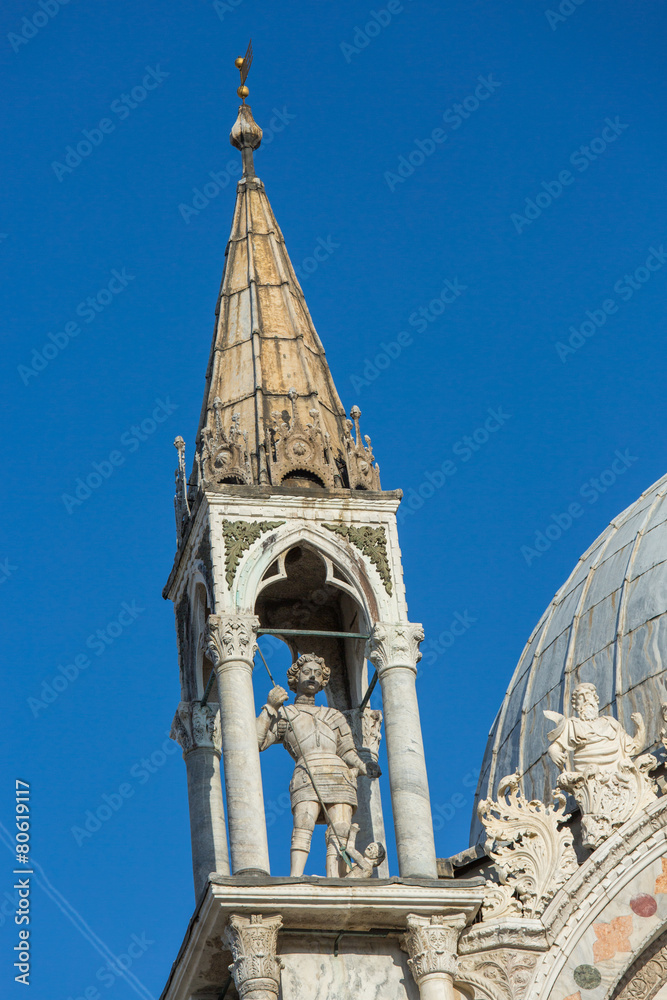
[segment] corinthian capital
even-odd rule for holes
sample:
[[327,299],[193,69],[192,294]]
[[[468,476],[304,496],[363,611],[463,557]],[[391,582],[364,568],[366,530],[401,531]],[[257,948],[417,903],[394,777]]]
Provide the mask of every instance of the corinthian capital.
[[230,968],[239,997],[243,1000],[276,1000],[279,990],[281,962],[277,957],[277,936],[282,924],[281,915],[265,916],[254,914],[247,916],[231,914],[223,936],[223,943],[231,950],[234,961]]
[[193,750],[202,748],[216,751],[219,755],[221,751],[221,733],[219,707],[216,703],[208,703],[203,707],[199,701],[179,703],[171,728],[170,737],[179,743],[185,754]]
[[428,917],[411,914],[407,918],[408,932],[404,935],[402,943],[409,956],[408,963],[414,979],[421,991],[422,982],[429,976],[455,976],[458,966],[457,951],[459,938],[467,919],[461,914],[446,916],[435,915]]
[[421,624],[396,624],[376,623],[367,644],[367,655],[380,674],[384,671],[396,667],[407,667],[416,671],[416,666],[422,655],[419,649],[419,645],[424,638],[424,631]]
[[238,661],[244,661],[251,666],[257,648],[256,631],[260,624],[258,616],[230,615],[209,615],[206,624],[204,639],[207,654],[217,669],[229,660]]

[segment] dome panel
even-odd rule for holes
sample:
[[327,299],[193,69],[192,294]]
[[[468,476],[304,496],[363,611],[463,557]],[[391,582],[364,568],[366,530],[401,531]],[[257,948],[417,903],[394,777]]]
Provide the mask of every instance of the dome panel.
[[[635,729],[630,717],[635,710],[642,712],[647,729],[646,750],[657,743],[663,723],[660,706],[667,696],[667,479],[665,475],[613,521],[586,551],[543,615],[525,647],[490,735],[481,769],[477,798],[496,797],[500,779],[518,770],[525,796],[548,801],[558,773],[547,754],[548,734],[554,724],[543,716],[543,709],[569,714],[570,695],[578,683],[593,682],[599,691],[601,712],[617,717],[632,734]],[[472,843],[485,838],[475,813],[471,831]]]

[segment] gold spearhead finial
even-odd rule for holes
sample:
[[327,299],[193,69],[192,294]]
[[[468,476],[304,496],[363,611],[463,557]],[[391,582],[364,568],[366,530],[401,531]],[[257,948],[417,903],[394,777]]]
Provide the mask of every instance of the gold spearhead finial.
[[252,40],[250,40],[245,56],[236,58],[235,65],[239,70],[240,74],[240,85],[236,92],[238,96],[245,104],[245,98],[249,95],[249,91],[245,83],[247,77],[251,66],[253,57]]

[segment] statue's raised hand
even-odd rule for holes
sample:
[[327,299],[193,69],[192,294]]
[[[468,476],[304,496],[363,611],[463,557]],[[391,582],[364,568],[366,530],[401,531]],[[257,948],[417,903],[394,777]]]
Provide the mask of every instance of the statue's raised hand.
[[271,707],[277,710],[289,699],[289,694],[282,686],[276,686],[269,692],[267,701]]

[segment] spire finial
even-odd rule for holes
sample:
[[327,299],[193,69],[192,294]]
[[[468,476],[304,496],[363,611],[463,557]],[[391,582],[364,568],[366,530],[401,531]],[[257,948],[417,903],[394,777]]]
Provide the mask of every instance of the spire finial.
[[237,57],[235,61],[235,66],[239,69],[240,75],[240,85],[237,90],[237,94],[245,105],[245,98],[249,95],[249,91],[245,84],[252,62],[253,57],[252,40],[250,40],[246,53],[244,57]]
[[235,60],[235,64],[240,71],[241,85],[237,90],[237,94],[242,100],[237,119],[230,133],[230,143],[242,151],[243,163],[243,173],[245,177],[255,178],[253,158],[253,151],[259,147],[263,134],[261,129],[254,120],[250,106],[245,104],[245,100],[249,93],[245,83],[253,59],[252,42],[250,40],[246,55]]

